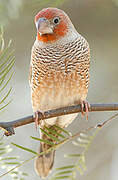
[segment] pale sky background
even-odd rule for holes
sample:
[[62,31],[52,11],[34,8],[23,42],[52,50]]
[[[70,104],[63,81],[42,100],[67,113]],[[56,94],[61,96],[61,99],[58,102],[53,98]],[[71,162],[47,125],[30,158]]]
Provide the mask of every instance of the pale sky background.
[[[109,103],[118,102],[118,10],[117,1],[107,0],[66,0],[64,4],[60,8],[64,10],[70,17],[77,30],[87,39],[90,45],[91,51],[90,85],[89,89],[88,98],[87,98],[90,103]],[[15,49],[16,62],[15,67],[15,74],[12,80],[13,91],[12,94],[13,101],[4,112],[1,113],[0,120],[3,121],[10,121],[27,116],[32,114],[32,110],[30,96],[30,91],[28,78],[31,48],[35,39],[36,33],[34,22],[34,16],[42,7],[37,4],[36,8],[29,3],[29,6],[24,6],[19,13],[19,18],[13,20],[9,20],[9,24],[5,27],[5,38],[7,43],[9,39],[13,39],[13,46]],[[117,180],[118,178],[118,117],[101,130],[94,140],[87,154],[86,160],[87,170],[83,176],[78,175],[77,179],[82,180]],[[32,124],[15,129],[16,135],[7,138],[9,142],[14,142],[20,145],[31,148],[35,150],[38,149],[39,144],[35,141],[31,140],[29,136],[39,136],[38,132],[36,132],[34,124]],[[114,114],[116,112],[98,112],[94,113],[90,112],[88,122],[79,115],[78,118],[67,128],[73,133],[104,121]],[[62,156],[66,153],[79,153],[79,148],[74,146],[70,142],[59,149],[56,153],[55,163],[54,167],[59,167],[66,164],[70,161],[71,165],[71,159],[67,159]],[[21,170],[29,173],[28,180],[41,180],[35,173],[33,165],[33,160],[22,167]],[[12,155],[20,155],[20,159],[24,160],[31,157],[32,154],[23,151],[13,147],[14,149]],[[3,180],[11,180],[10,175],[3,178]]]

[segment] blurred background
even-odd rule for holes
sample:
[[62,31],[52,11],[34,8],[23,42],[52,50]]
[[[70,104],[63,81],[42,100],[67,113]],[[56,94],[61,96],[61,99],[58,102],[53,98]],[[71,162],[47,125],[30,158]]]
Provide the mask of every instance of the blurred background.
[[[0,121],[10,121],[27,116],[32,114],[29,83],[28,80],[29,68],[31,49],[36,36],[36,31],[34,23],[34,17],[38,11],[45,7],[58,7],[65,11],[70,17],[78,32],[84,36],[89,43],[91,50],[90,88],[89,86],[88,101],[91,103],[109,103],[118,102],[118,0],[52,0],[0,0],[0,24],[4,25],[5,35],[5,40],[6,44],[12,38],[12,45],[15,50],[16,61],[15,66],[15,73],[11,83],[13,87],[12,96],[13,101],[6,109],[0,113]],[[88,151],[86,159],[87,169],[83,176],[78,175],[77,179],[83,180],[117,180],[118,178],[118,118],[117,118],[102,129],[96,137]],[[38,132],[36,132],[34,124],[31,124],[23,127],[17,128],[15,136],[6,138],[9,142],[13,142],[37,150],[39,145],[36,141],[31,140],[29,136],[39,136]],[[81,115],[67,128],[73,133],[104,121],[114,114],[116,112],[95,112],[97,113],[90,112],[88,122],[84,117],[82,120]],[[58,167],[72,162],[75,159],[67,159],[62,156],[66,153],[75,153],[79,152],[79,148],[74,146],[70,142],[59,149],[56,154],[55,165],[54,167]],[[33,165],[33,160],[20,168],[29,174],[28,180],[38,180],[40,179],[35,173]],[[20,155],[20,159],[24,160],[31,157],[31,154],[13,147],[14,151],[10,154]],[[8,175],[2,178],[4,180],[12,180]]]

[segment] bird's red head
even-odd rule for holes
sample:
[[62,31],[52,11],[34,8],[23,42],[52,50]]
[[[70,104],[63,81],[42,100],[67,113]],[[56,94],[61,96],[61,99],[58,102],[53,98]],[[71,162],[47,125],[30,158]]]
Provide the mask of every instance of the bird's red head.
[[41,10],[35,17],[35,22],[37,30],[37,37],[39,41],[47,42],[51,41],[55,41],[62,37],[63,37],[68,33],[69,27],[72,24],[69,18],[66,14],[66,13],[59,9],[55,8],[48,8]]

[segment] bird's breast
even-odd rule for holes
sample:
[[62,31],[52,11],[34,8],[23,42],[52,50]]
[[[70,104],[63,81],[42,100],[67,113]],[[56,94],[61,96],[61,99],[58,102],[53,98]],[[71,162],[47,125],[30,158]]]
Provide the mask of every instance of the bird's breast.
[[32,98],[34,106],[35,111],[38,110],[46,110],[58,108],[70,105],[74,105],[75,103],[79,103],[79,100],[87,98],[86,97],[87,91],[84,84],[84,80],[83,82],[80,77],[77,73],[76,71],[69,73],[60,72],[56,71],[51,71],[50,69],[50,72],[48,72],[42,77],[39,76],[37,80],[35,78],[34,83],[34,88],[32,91]]
[[62,46],[63,45],[53,45],[47,46],[43,48],[39,48],[42,46],[37,45],[37,41],[34,45],[32,51],[32,59],[31,64],[32,68],[31,83],[32,100],[33,108],[34,111],[41,110],[43,111],[48,110],[75,104],[75,103],[79,103],[80,100],[84,100],[86,98],[88,86],[89,74],[88,76],[89,64],[89,50],[87,42],[81,36],[80,38],[75,40],[75,41],[68,43]]

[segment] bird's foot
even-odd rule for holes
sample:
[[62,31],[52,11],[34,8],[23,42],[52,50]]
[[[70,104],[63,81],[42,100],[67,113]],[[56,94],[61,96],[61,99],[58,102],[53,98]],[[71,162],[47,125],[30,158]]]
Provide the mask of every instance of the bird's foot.
[[14,129],[11,125],[11,127],[6,127],[5,130],[6,130],[4,134],[4,135],[9,136],[16,134],[15,133]]
[[90,104],[86,101],[81,101],[80,103],[81,107],[81,111],[82,115],[85,115],[86,112],[86,118],[88,121],[88,113],[90,110]]
[[37,130],[37,128],[39,124],[39,117],[38,119],[39,115],[40,114],[43,119],[44,115],[44,112],[42,111],[36,111],[34,114],[34,118],[36,130]]

